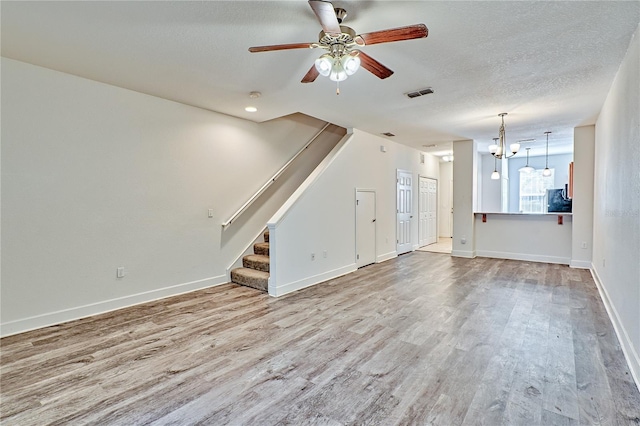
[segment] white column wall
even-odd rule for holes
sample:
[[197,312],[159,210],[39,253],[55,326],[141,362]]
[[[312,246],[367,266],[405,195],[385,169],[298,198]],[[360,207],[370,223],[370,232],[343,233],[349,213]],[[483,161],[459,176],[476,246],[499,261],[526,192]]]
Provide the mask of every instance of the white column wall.
[[453,175],[454,187],[453,191],[454,199],[453,203],[454,213],[454,219],[452,250],[452,255],[460,257],[475,257],[474,233],[474,211],[476,208],[476,201],[477,187],[476,183],[477,169],[477,164],[475,144],[473,140],[461,140],[453,142],[453,154],[455,159],[453,169]]
[[451,237],[452,221],[451,213],[453,190],[452,184],[453,174],[453,162],[442,162],[439,164],[440,170],[439,179],[438,183],[439,187],[438,191],[438,203],[439,207],[438,214],[438,233],[439,237],[447,238]]
[[578,268],[590,268],[592,259],[593,231],[593,203],[594,183],[593,179],[594,169],[595,137],[595,125],[574,128],[574,159],[572,211],[573,215],[572,242],[572,256],[570,266]]
[[640,388],[640,94],[640,24],[613,82],[596,124],[594,194],[593,270],[602,291],[605,302],[637,384]]

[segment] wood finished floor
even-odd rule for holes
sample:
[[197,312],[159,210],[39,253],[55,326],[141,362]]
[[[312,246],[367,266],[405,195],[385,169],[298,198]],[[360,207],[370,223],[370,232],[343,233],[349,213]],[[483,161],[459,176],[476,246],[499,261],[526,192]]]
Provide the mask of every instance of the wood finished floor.
[[623,425],[640,424],[640,397],[589,272],[558,265],[485,259],[460,259],[441,254],[415,252],[381,264],[369,266],[347,276],[276,299],[252,289],[230,284],[1,339],[1,419],[2,425],[87,424],[126,425],[142,424],[273,425],[415,424],[556,425],[588,424]]

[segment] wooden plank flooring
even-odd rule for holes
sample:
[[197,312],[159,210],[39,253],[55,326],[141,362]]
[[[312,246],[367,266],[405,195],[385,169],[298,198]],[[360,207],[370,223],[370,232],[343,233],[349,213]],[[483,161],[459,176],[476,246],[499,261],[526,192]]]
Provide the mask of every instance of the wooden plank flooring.
[[640,424],[640,394],[633,382],[620,347],[589,272],[558,265],[501,260],[452,258],[443,254],[416,252],[277,299],[251,289],[230,284],[1,339],[0,420],[3,425],[86,424],[129,425],[137,424],[328,425],[362,424],[397,425],[572,425],[576,424],[625,425]]

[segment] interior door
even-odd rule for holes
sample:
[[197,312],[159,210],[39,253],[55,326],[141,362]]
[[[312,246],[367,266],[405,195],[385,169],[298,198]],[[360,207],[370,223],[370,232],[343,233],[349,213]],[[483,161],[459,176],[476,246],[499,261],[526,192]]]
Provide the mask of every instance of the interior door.
[[428,231],[428,205],[429,201],[428,186],[428,179],[423,177],[419,177],[419,246],[421,247],[429,244]]
[[397,253],[398,255],[412,251],[411,235],[412,216],[412,173],[407,171],[397,170]]
[[424,177],[419,177],[419,245],[423,246],[435,243],[437,242],[437,180]]
[[426,179],[427,187],[427,244],[432,244],[437,242],[437,180],[433,179]]
[[375,245],[376,239],[375,191],[356,191],[356,266],[360,267],[375,263],[376,259],[376,247]]

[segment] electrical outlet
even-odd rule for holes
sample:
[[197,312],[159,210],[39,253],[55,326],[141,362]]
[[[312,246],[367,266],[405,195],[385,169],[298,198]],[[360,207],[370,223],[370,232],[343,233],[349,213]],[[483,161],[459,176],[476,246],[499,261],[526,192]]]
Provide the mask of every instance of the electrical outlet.
[[123,278],[125,275],[125,268],[123,267],[119,267],[117,268],[116,277],[119,278]]
[[462,236],[460,241],[461,243],[462,244],[466,244],[467,241],[466,236]]
[[311,260],[314,261],[315,259],[315,253],[311,253]]
[[213,209],[208,209],[208,218],[213,218],[213,215],[214,213]]
[[325,249],[323,252],[323,257],[326,258],[327,258],[327,252]]
[[586,242],[582,242],[581,247],[583,249],[587,249],[587,244]]

